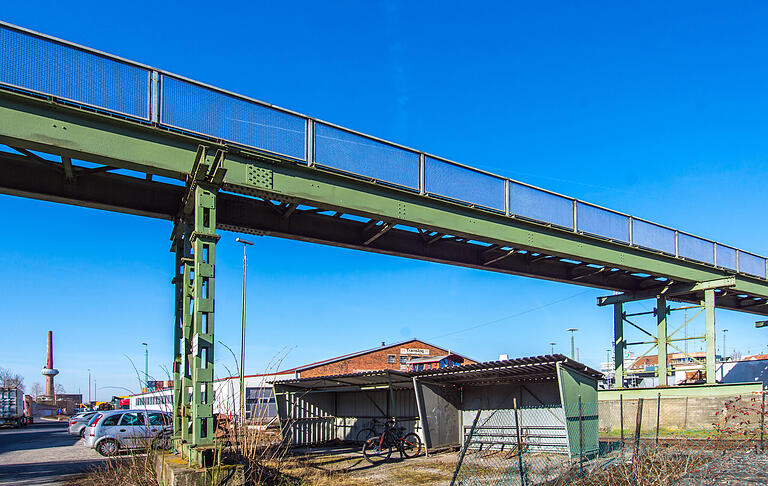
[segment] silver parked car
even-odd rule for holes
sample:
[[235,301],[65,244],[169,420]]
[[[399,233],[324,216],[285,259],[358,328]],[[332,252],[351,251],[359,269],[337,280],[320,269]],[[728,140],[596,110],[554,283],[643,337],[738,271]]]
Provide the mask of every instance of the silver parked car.
[[93,411],[88,412],[81,412],[76,414],[71,417],[69,422],[68,429],[68,433],[72,435],[78,435],[82,438],[84,438],[85,429],[88,423],[91,419],[97,412]]
[[161,444],[172,434],[172,418],[170,414],[155,410],[114,410],[99,412],[91,418],[84,434],[84,440],[87,447],[93,448],[103,456],[111,456],[116,454],[121,450],[151,447],[152,443]]

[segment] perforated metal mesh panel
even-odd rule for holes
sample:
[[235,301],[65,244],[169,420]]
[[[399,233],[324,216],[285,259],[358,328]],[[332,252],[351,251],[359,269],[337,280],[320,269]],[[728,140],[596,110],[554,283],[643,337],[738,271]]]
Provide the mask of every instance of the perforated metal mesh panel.
[[316,164],[414,189],[419,189],[419,157],[417,153],[404,150],[351,133],[318,123],[315,128],[315,160]]
[[28,34],[0,26],[0,83],[14,87],[142,119],[148,119],[149,89],[149,71]]
[[717,259],[717,264],[718,266],[734,270],[737,270],[737,250],[733,248],[718,244],[716,245]]
[[[168,75],[161,75],[161,94],[150,92],[150,70],[116,58],[26,32],[21,29],[0,25],[0,85],[143,120],[150,120],[150,106],[160,105],[159,123],[164,126],[302,160],[308,160],[306,118]],[[418,153],[317,122],[314,135],[314,160],[317,165],[415,190],[420,189]],[[504,189],[505,179],[432,158],[425,157],[423,190],[428,194],[440,196],[498,211],[505,211]],[[510,214],[570,229],[574,228],[572,199],[510,181],[508,202]],[[678,256],[714,265],[717,252],[717,266],[766,278],[765,258],[743,252],[738,254],[736,249],[682,233],[678,237]],[[628,217],[578,201],[577,230],[623,242],[629,242]],[[649,222],[632,220],[632,244],[675,255],[675,232]],[[272,183],[256,174],[249,174],[249,183],[260,187]]]
[[162,125],[173,127],[254,148],[280,154],[299,159],[304,159],[306,127],[305,119],[200,86],[166,76],[162,76],[160,121]]
[[647,248],[659,250],[672,255],[675,255],[675,231],[650,223],[640,220],[633,219],[632,223],[633,233],[633,244]]
[[752,275],[766,278],[766,269],[765,267],[766,263],[764,258],[749,253],[743,252],[739,252],[739,257],[738,261],[739,271]]
[[629,217],[583,203],[578,203],[578,209],[577,213],[578,221],[578,230],[588,233],[620,241],[629,242]]
[[427,193],[438,195],[498,210],[504,212],[504,179],[492,176],[432,158],[426,156],[425,163],[425,189]]
[[516,215],[573,229],[573,204],[572,200],[513,182],[510,182],[510,213]]
[[714,254],[713,243],[694,236],[686,235],[688,234],[678,233],[678,248],[679,256],[696,260],[701,262],[713,264],[714,262]]

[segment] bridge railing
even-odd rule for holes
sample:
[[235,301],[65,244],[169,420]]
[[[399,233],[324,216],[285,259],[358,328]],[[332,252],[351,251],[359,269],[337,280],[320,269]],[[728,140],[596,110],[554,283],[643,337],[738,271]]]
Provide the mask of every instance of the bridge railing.
[[765,279],[768,265],[766,258],[655,223],[549,191],[341,127],[144,65],[0,22],[0,85],[5,87],[187,133],[286,157],[315,168],[334,171],[399,188],[432,198],[437,198],[606,240]]

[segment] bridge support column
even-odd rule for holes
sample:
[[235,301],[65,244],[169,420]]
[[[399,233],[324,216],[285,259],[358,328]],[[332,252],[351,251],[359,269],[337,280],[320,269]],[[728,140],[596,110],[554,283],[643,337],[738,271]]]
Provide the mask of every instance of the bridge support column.
[[200,145],[187,180],[187,188],[181,203],[181,208],[171,238],[175,252],[176,318],[174,336],[174,446],[189,461],[199,466],[211,465],[216,452],[213,439],[213,401],[215,258],[215,247],[219,237],[215,234],[217,218],[217,192],[226,172],[224,168],[224,152],[219,150],[213,158],[209,157],[207,148]]
[[175,287],[175,321],[173,345],[173,376],[174,380],[173,411],[174,438],[185,442],[189,440],[189,399],[192,383],[187,358],[192,321],[191,306],[191,281],[193,261],[190,240],[192,225],[186,222],[178,222],[182,229],[180,235],[173,243],[175,251],[175,265],[173,282]]
[[213,444],[213,364],[214,310],[215,246],[219,237],[215,234],[216,222],[216,191],[202,185],[197,185],[194,192],[194,229],[189,239],[193,250],[194,273],[192,284],[193,315],[191,330],[191,351],[188,355],[192,381],[191,419],[192,423],[192,442],[194,446],[205,446]]
[[702,301],[705,311],[705,322],[706,320],[705,335],[706,350],[705,357],[705,371],[707,384],[716,384],[716,354],[715,349],[716,343],[715,334],[715,291],[712,289],[704,291],[704,301]]
[[623,303],[617,303],[613,305],[614,309],[614,350],[615,370],[614,387],[624,387],[624,353],[626,345],[624,337],[624,320]]
[[668,349],[667,324],[667,319],[668,311],[665,296],[657,296],[657,306],[655,312],[657,319],[657,335],[658,361],[658,382],[659,386],[668,386],[668,358],[667,353]]

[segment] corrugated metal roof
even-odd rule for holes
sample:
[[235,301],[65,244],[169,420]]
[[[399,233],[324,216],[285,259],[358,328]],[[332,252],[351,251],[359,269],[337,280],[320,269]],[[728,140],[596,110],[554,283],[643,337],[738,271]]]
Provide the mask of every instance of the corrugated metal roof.
[[277,381],[274,385],[285,385],[297,388],[312,390],[354,388],[386,385],[391,381],[393,388],[411,388],[413,377],[435,382],[461,384],[474,384],[514,382],[552,381],[557,379],[557,365],[559,364],[581,372],[598,379],[603,376],[600,372],[560,354],[539,356],[525,357],[508,360],[480,363],[421,371],[402,372],[387,370]]
[[312,377],[288,380],[276,381],[273,385],[284,385],[298,388],[311,390],[328,389],[358,388],[372,386],[387,386],[391,382],[393,388],[412,388],[413,384],[411,376],[407,373],[391,370],[379,370],[358,373]]
[[561,354],[540,356],[525,357],[508,360],[480,363],[429,370],[410,372],[410,376],[445,383],[475,383],[479,384],[486,383],[520,381],[547,381],[556,379],[556,372],[558,363],[598,379],[602,377],[602,373]]

